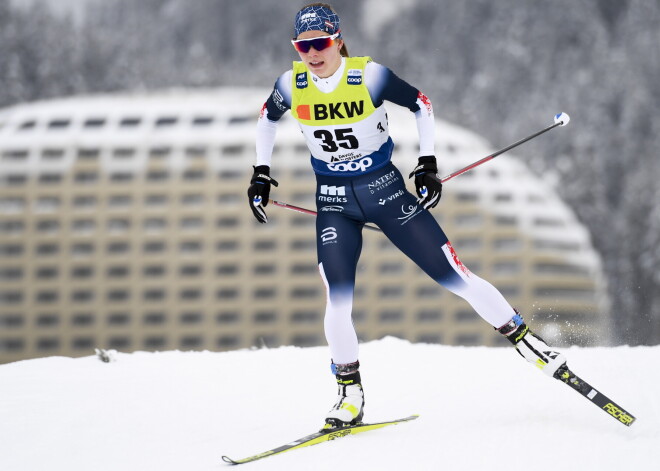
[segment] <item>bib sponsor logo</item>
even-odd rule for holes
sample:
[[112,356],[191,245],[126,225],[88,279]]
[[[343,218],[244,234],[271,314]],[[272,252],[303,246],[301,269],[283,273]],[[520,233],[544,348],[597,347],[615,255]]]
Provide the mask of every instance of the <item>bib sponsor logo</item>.
[[401,208],[403,216],[398,218],[398,220],[402,220],[401,225],[403,225],[410,221],[412,218],[421,213],[421,210],[418,210],[418,205],[410,205],[406,206],[404,203]]
[[347,78],[347,83],[350,85],[361,85],[362,83],[362,70],[360,69],[351,69],[348,71]]
[[379,205],[384,205],[388,202],[398,198],[404,195],[404,190],[400,190],[395,193],[385,198],[381,198],[379,201]]
[[338,163],[327,164],[328,169],[334,172],[355,172],[360,171],[364,172],[373,165],[373,161],[370,157],[366,157],[360,160]]
[[364,99],[356,102],[344,102],[324,104],[315,104],[313,107],[314,120],[341,119],[353,118],[364,114]]
[[368,183],[367,187],[371,194],[374,194],[375,192],[387,187],[400,179],[396,175],[396,171],[392,171],[377,179],[369,183]]
[[336,240],[338,236],[336,230],[336,228],[332,227],[327,227],[322,230],[320,235],[323,245],[326,245],[331,243],[336,244],[337,242]]
[[296,79],[296,87],[299,89],[303,89],[307,87],[308,85],[307,73],[305,72],[297,74]]
[[330,203],[345,203],[349,200],[345,197],[346,193],[345,186],[337,186],[321,185],[318,200],[323,202]]
[[331,205],[329,206],[325,206],[320,209],[321,212],[343,212],[344,208],[343,206],[335,205]]

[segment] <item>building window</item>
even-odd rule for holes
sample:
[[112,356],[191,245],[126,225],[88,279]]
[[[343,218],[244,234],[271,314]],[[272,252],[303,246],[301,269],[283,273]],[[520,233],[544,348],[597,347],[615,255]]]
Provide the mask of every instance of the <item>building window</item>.
[[20,267],[0,267],[0,280],[19,280],[23,278],[23,269]]
[[192,125],[195,126],[208,126],[214,123],[214,117],[212,116],[197,116],[192,118]]
[[130,348],[131,344],[131,340],[129,338],[125,337],[111,337],[108,343],[110,348],[119,349],[126,348]]
[[180,221],[180,225],[181,229],[189,231],[195,231],[202,230],[204,225],[204,219],[195,217],[191,217],[189,218],[185,218]]
[[122,242],[116,242],[114,243],[110,243],[107,248],[107,252],[112,255],[115,255],[126,254],[130,251],[130,247],[128,243]]
[[108,278],[124,278],[129,275],[130,271],[128,266],[111,266],[107,268],[106,274]]
[[114,233],[121,233],[125,232],[129,230],[131,225],[130,220],[126,219],[112,218],[107,223],[107,228],[109,232]]
[[148,265],[144,267],[143,272],[145,276],[150,277],[161,277],[165,275],[166,271],[165,267],[161,265]]
[[253,268],[253,273],[258,276],[273,275],[276,271],[276,266],[273,264],[260,264],[262,265],[258,265]]
[[111,313],[108,317],[107,321],[109,326],[123,326],[128,325],[130,321],[130,317],[128,313],[122,312],[118,312],[116,313]]
[[295,324],[312,324],[316,323],[320,321],[320,313],[317,311],[294,311],[291,316],[291,322]]
[[474,311],[470,310],[460,310],[454,313],[454,317],[455,321],[459,323],[468,323],[475,322],[480,319]]
[[130,300],[130,291],[123,289],[115,289],[117,290],[112,290],[107,293],[107,300],[110,302],[124,302]]
[[188,348],[192,349],[199,348],[203,345],[203,338],[200,336],[184,336],[181,340],[181,347],[184,348]]
[[318,265],[311,263],[303,264],[299,263],[291,266],[291,271],[290,269],[291,274],[296,275],[303,275],[318,274]]
[[89,219],[80,219],[72,221],[72,230],[74,234],[79,235],[87,235],[91,234],[95,231],[96,227],[96,221]]
[[[25,322],[23,316],[20,314],[7,314],[0,317],[0,327],[6,329],[15,328],[19,328],[23,326]],[[2,348],[1,340],[0,342],[0,348]]]
[[196,241],[186,241],[180,243],[179,248],[180,252],[187,254],[198,253],[203,250],[203,243]]
[[52,256],[58,254],[60,249],[58,245],[54,244],[41,244],[37,245],[36,250],[37,255],[42,256]]
[[73,350],[90,350],[94,347],[95,343],[95,339],[92,337],[75,337],[72,341],[71,345]]
[[24,229],[24,224],[22,221],[12,220],[5,221],[0,221],[0,232],[6,235],[19,235],[23,233]]
[[74,177],[74,181],[79,184],[89,184],[96,183],[99,179],[98,174],[94,172],[77,172]]
[[48,185],[49,184],[56,184],[61,182],[62,180],[62,175],[60,174],[51,173],[47,173],[39,176],[39,183]]
[[161,128],[166,127],[170,127],[176,125],[178,121],[178,118],[174,116],[165,116],[158,118],[155,123],[155,126]]
[[86,290],[78,290],[72,292],[71,296],[72,302],[79,304],[80,303],[87,303],[93,301],[94,297],[94,292]]
[[217,242],[216,246],[216,250],[219,252],[232,252],[236,251],[239,247],[239,243],[237,241],[233,240],[227,240],[225,241],[221,241]]
[[50,196],[44,196],[38,198],[34,204],[34,208],[35,212],[40,213],[50,213],[55,211],[60,208],[61,202],[58,197]]
[[49,122],[48,123],[48,128],[51,129],[56,130],[68,128],[71,123],[70,119],[62,118],[60,119],[54,119]]
[[138,117],[125,117],[120,120],[119,126],[123,128],[127,128],[136,127],[140,125],[141,121],[142,120]]
[[168,198],[166,195],[158,194],[152,194],[146,196],[145,201],[145,205],[152,208],[161,207],[167,206],[168,202]]
[[217,314],[216,319],[217,324],[233,324],[238,322],[240,318],[239,312],[233,311],[227,311],[225,312],[221,312]]
[[238,265],[231,264],[229,265],[220,265],[216,267],[216,274],[221,275],[233,275],[238,274],[240,270]]
[[234,228],[239,226],[240,222],[239,218],[235,217],[221,217],[223,218],[218,218],[216,221],[216,227],[221,228]]
[[222,289],[218,289],[216,293],[216,297],[221,300],[227,300],[234,299],[238,298],[239,294],[239,290],[236,288],[220,288]]
[[106,119],[101,117],[95,117],[93,118],[89,118],[84,121],[83,126],[83,127],[88,128],[99,128],[104,126],[106,122]]
[[72,324],[77,327],[85,327],[90,326],[94,324],[95,320],[94,316],[90,313],[77,313],[72,318]]
[[78,266],[71,269],[71,277],[77,279],[82,279],[89,278],[93,276],[94,271],[93,267],[89,266]]
[[59,338],[39,338],[36,345],[38,351],[50,351],[59,349],[60,343]]
[[384,310],[379,313],[379,320],[384,323],[396,323],[401,322],[404,318],[404,314],[402,310],[396,309],[398,310]]
[[144,347],[148,349],[153,349],[164,348],[167,343],[166,338],[162,336],[149,336],[144,339]]
[[241,343],[240,337],[236,335],[225,335],[218,337],[216,344],[218,348],[224,349],[237,348]]
[[80,148],[77,152],[78,159],[90,161],[94,160],[98,160],[100,153],[100,149],[96,148]]
[[179,274],[185,277],[198,276],[202,274],[202,267],[198,265],[185,265],[181,267],[180,266]]
[[146,289],[143,294],[143,299],[147,302],[156,302],[165,300],[166,296],[166,291],[162,289]]
[[94,245],[90,243],[79,243],[77,244],[73,244],[71,248],[71,254],[75,257],[82,257],[92,255],[94,252]]
[[199,300],[203,297],[203,293],[201,290],[197,289],[183,289],[185,290],[181,290],[179,296],[182,301],[190,301]]
[[423,323],[431,323],[440,321],[443,317],[442,311],[438,309],[423,309],[417,312],[417,318],[418,322]]
[[44,328],[55,327],[59,325],[59,317],[54,314],[44,314],[37,317],[36,323],[37,327]]
[[522,249],[522,240],[515,238],[508,237],[510,238],[496,238],[493,242],[493,247],[495,251],[500,252],[513,252],[518,251]]
[[262,311],[260,312],[256,312],[253,317],[253,322],[256,324],[271,324],[276,322],[278,317],[276,311]]
[[127,195],[112,195],[108,200],[108,208],[117,209],[130,208],[132,203],[132,198]]
[[183,312],[180,317],[180,323],[186,325],[191,325],[198,324],[202,323],[203,319],[203,314],[200,312]]
[[516,261],[501,261],[493,264],[492,270],[495,275],[514,275],[520,273],[522,269],[520,262]]
[[65,153],[64,149],[47,148],[42,150],[41,155],[42,159],[51,161],[60,160],[64,157]]
[[403,297],[404,293],[403,287],[396,285],[398,286],[384,286],[379,289],[379,297],[385,299],[395,299]]
[[96,197],[92,196],[79,196],[74,198],[73,205],[75,209],[86,210],[90,210],[96,207],[97,201]]
[[149,312],[144,315],[143,321],[145,325],[162,325],[166,323],[166,317],[165,313],[161,312]]

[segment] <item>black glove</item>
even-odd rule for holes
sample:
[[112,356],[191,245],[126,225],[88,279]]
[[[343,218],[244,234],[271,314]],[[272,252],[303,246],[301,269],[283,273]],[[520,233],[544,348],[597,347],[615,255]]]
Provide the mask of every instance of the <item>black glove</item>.
[[423,156],[418,158],[418,166],[410,173],[409,178],[415,177],[414,181],[418,198],[418,203],[426,209],[434,208],[438,203],[441,197],[442,189],[442,183],[437,173],[437,165],[435,156]]
[[268,205],[271,184],[277,187],[279,183],[269,175],[271,167],[264,165],[254,167],[254,172],[247,193],[249,200],[250,207],[256,219],[261,223],[265,223],[268,221],[267,216],[263,208]]

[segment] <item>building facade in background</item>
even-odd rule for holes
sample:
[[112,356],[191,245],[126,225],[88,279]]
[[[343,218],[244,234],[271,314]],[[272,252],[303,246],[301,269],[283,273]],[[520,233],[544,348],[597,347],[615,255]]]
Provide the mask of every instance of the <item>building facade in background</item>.
[[[21,105],[0,112],[0,363],[51,355],[86,356],[96,347],[122,350],[227,350],[258,346],[325,345],[322,326],[326,292],[317,270],[314,217],[269,206],[269,224],[258,225],[246,205],[246,192],[253,162],[256,115],[269,91],[249,89],[185,91],[146,95],[75,98]],[[606,294],[600,263],[586,231],[552,189],[513,157],[505,155],[446,184],[441,203],[434,211],[466,267],[496,285],[539,331],[559,344],[605,344],[609,341]],[[392,335],[413,341],[462,345],[500,345],[503,340],[464,301],[435,284],[380,234],[366,231],[356,290],[354,320],[361,341]],[[315,183],[306,148],[295,121],[285,118],[279,128],[272,173],[280,183],[271,196],[275,199],[315,209]],[[438,121],[437,152],[441,175],[446,175],[492,152],[486,143],[469,132]],[[394,161],[405,175],[416,165],[417,133],[413,115],[392,105],[388,107],[395,147]]]

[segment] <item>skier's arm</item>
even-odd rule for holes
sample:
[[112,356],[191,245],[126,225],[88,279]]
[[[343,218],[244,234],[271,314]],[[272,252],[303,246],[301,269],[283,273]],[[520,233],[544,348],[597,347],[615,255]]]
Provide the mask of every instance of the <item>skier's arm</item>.
[[409,109],[415,114],[419,137],[419,156],[434,156],[435,125],[432,105],[430,100],[419,90],[400,78],[388,68],[374,62],[369,62],[365,71],[365,82],[369,90],[374,106],[378,107],[386,100]]
[[278,78],[275,84],[273,91],[263,106],[257,123],[256,144],[256,166],[266,165],[270,167],[277,129],[277,124],[286,111],[290,109],[291,103],[291,70]]

